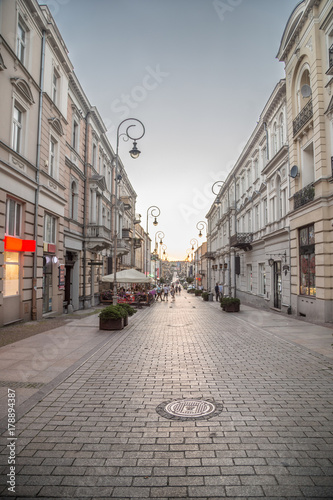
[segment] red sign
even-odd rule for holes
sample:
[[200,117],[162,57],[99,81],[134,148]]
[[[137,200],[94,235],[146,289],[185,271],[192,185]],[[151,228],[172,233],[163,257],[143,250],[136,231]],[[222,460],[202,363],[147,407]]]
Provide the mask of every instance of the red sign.
[[5,236],[4,240],[5,250],[5,251],[22,252],[35,252],[36,250],[36,241],[34,240],[24,240],[22,239],[9,236]]
[[52,254],[56,253],[56,245],[52,244],[48,244],[48,253],[52,253]]

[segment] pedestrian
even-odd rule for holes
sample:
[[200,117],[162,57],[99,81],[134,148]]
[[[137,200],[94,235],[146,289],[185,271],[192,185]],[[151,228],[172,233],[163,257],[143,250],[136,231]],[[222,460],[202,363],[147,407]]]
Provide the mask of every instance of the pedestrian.
[[164,295],[164,300],[168,301],[168,297],[169,289],[168,285],[164,285],[163,289]]
[[162,288],[158,285],[156,290],[157,292],[157,297],[156,301],[158,301],[159,297],[160,298],[162,302]]
[[220,282],[219,287],[219,297],[220,299],[223,298],[223,286]]
[[173,301],[175,298],[175,288],[172,284],[170,291],[170,294],[172,298]]
[[217,282],[215,286],[216,301],[220,300],[219,299],[219,286]]

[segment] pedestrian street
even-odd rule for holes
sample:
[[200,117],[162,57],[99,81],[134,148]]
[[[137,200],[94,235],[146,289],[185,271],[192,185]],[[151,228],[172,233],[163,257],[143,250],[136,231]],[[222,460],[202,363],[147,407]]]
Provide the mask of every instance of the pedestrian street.
[[[183,292],[174,299],[156,303],[132,318],[129,326],[119,332],[110,332],[110,341],[88,358],[16,423],[17,439],[16,494],[9,493],[2,481],[0,495],[4,498],[35,498],[116,499],[157,498],[161,500],[181,498],[200,499],[240,498],[291,499],[333,498],[333,477],[332,360],[307,348],[268,332],[261,319],[262,311],[253,309],[251,322],[241,313],[224,313],[217,303],[205,302],[200,298]],[[7,450],[5,446],[2,450],[2,475],[9,473],[6,458]],[[268,313],[273,324],[280,317],[274,313]]]

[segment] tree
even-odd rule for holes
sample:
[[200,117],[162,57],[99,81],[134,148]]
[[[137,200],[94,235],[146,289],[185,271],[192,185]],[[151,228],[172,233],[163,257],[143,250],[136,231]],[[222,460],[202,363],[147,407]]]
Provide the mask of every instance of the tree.
[[194,279],[193,277],[187,277],[186,280],[188,284],[193,283]]

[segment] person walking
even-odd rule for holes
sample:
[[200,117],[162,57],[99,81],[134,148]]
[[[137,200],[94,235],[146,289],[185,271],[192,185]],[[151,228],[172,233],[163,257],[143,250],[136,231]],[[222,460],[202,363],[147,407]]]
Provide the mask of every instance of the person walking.
[[168,301],[168,299],[169,287],[166,285],[165,284],[163,288],[164,294],[164,300]]
[[216,301],[220,300],[219,299],[219,285],[220,284],[216,283],[215,287]]
[[157,293],[157,297],[156,300],[157,302],[159,298],[160,298],[162,302],[162,290],[160,286],[158,284],[157,286],[157,290],[156,288]]
[[219,297],[220,299],[223,298],[223,286],[220,282],[219,287]]

